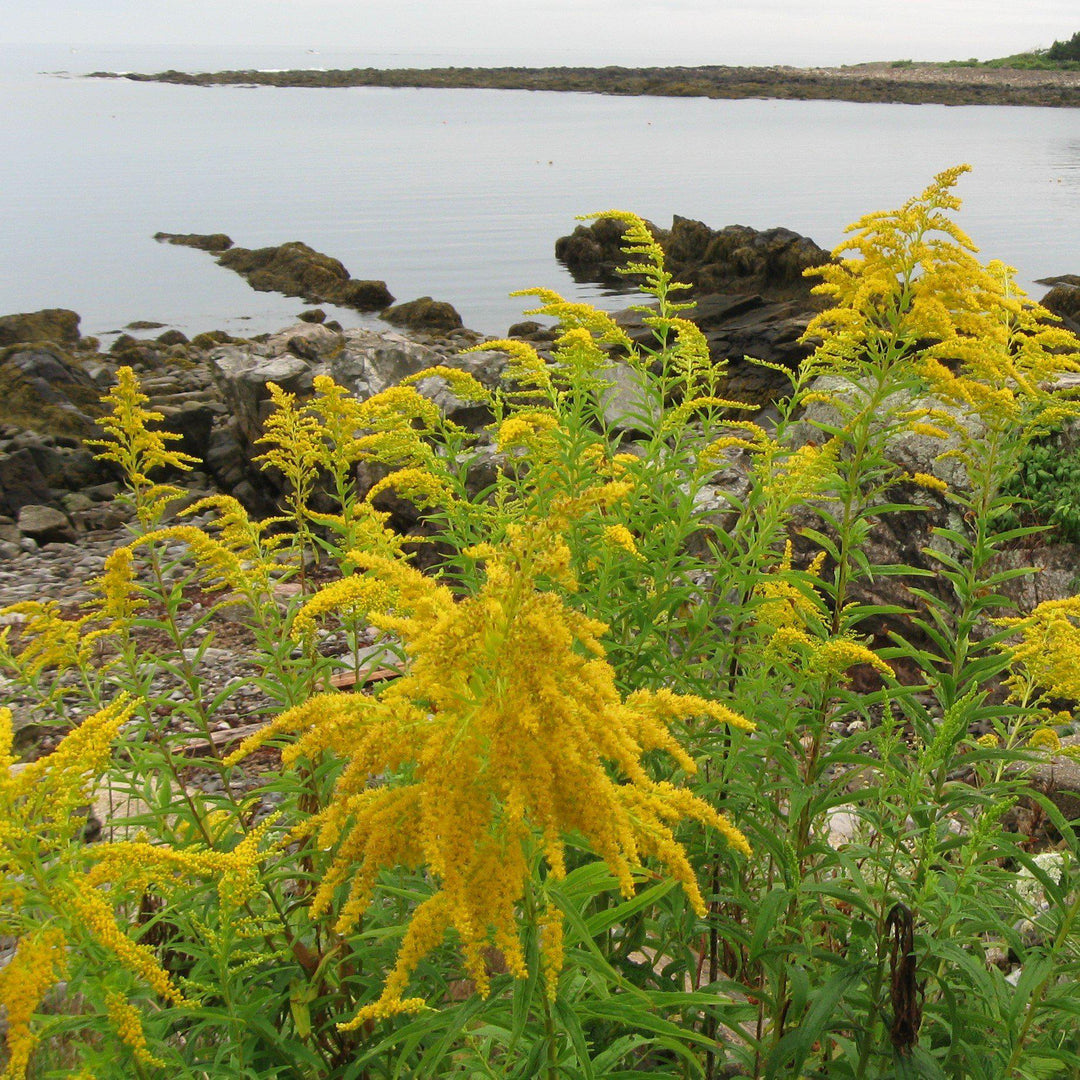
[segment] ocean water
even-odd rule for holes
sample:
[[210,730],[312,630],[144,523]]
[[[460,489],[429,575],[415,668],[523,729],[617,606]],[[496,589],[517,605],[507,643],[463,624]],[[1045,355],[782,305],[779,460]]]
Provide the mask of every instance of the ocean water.
[[[225,232],[246,248],[299,239],[342,260],[354,277],[384,279],[399,301],[427,294],[453,303],[473,329],[502,334],[528,304],[510,291],[539,284],[616,308],[627,301],[575,283],[552,255],[556,238],[572,230],[576,215],[613,207],[631,209],[664,226],[677,214],[721,225],[787,226],[830,248],[842,239],[844,225],[867,211],[897,206],[947,166],[967,161],[975,170],[961,181],[962,223],[988,258],[1001,258],[1018,268],[1021,285],[1041,296],[1035,278],[1080,271],[1080,110],[646,98],[482,90],[199,88],[80,78],[90,70],[214,70],[225,67],[433,66],[493,62],[497,58],[408,54],[69,49],[4,46],[0,56],[0,314],[62,305],[81,312],[84,333],[107,334],[138,318],[157,321],[190,333],[217,327],[252,334],[285,325],[305,305],[297,300],[254,291],[204,253],[154,242],[154,232]],[[366,321],[355,313],[333,311],[347,325]]]

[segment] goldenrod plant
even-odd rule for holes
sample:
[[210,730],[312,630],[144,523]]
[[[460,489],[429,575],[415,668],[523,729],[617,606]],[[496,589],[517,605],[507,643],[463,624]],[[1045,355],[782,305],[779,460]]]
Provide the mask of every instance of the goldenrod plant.
[[[1009,586],[1029,571],[1015,553],[1038,526],[1023,525],[1008,480],[1032,444],[1080,412],[1060,376],[1079,370],[1080,344],[1020,292],[1002,264],[983,264],[954,219],[961,168],[947,170],[899,210],[867,215],[817,276],[829,305],[806,329],[811,354],[764,422],[731,395],[658,244],[637,216],[617,211],[648,342],[614,317],[541,288],[527,292],[559,328],[551,351],[505,340],[502,383],[486,387],[450,361],[361,402],[322,375],[306,399],[274,387],[261,460],[285,490],[281,515],[261,522],[225,495],[176,510],[181,489],[153,476],[192,464],[169,446],[132,371],[120,370],[100,446],[128,477],[133,536],[109,559],[94,602],[73,619],[57,604],[17,604],[0,646],[4,670],[66,734],[52,754],[16,763],[10,714],[0,711],[0,937],[15,944],[0,979],[6,1025],[4,1076],[405,1078],[981,1078],[1080,1075],[1074,984],[1080,972],[1077,828],[1030,778],[1067,747],[1077,695],[1078,598],[1015,611]],[[245,635],[250,678],[210,693],[204,675],[222,613]],[[430,547],[422,566],[380,507],[387,491],[417,505]],[[248,684],[260,696],[247,739],[223,751],[219,720]],[[491,419],[479,434],[453,423],[428,395],[435,382]],[[86,806],[109,800],[102,841],[85,840]],[[922,536],[922,550],[882,558],[887,535]],[[915,437],[939,448],[914,466],[904,448]],[[375,662],[396,676],[364,687]],[[324,656],[328,635],[344,632],[346,647]]]

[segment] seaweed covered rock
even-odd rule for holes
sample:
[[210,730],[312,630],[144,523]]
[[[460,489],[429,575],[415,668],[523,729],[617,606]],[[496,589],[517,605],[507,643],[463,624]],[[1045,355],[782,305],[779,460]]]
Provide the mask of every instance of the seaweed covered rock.
[[253,288],[259,291],[273,291],[300,298],[309,304],[329,303],[371,311],[380,310],[393,302],[393,297],[386,288],[385,282],[354,280],[341,262],[298,241],[253,250],[234,246],[218,257],[219,264],[243,276]]
[[153,237],[157,241],[181,246],[185,246],[212,253],[219,253],[230,249],[233,245],[232,239],[224,233],[204,234],[178,234],[163,232],[158,232]]
[[[807,298],[814,281],[804,278],[804,271],[831,261],[831,255],[810,239],[785,227],[761,231],[735,224],[716,231],[701,222],[676,216],[669,230],[648,226],[665,251],[668,270],[680,281],[690,284],[700,293],[758,294],[772,300]],[[578,226],[573,233],[556,241],[555,254],[578,280],[610,282],[624,280],[617,270],[627,262],[622,249],[623,223],[610,219],[601,219],[591,224]]]
[[1065,275],[1055,279],[1048,279],[1045,283],[1053,283],[1053,288],[1040,301],[1043,306],[1063,320],[1066,326],[1075,332],[1080,334],[1080,275]]
[[80,338],[79,331],[80,315],[68,309],[45,309],[36,312],[11,314],[0,317],[0,348],[23,343],[51,342],[66,348],[72,348],[78,345]]
[[385,309],[380,316],[392,324],[426,332],[447,332],[464,327],[461,316],[449,302],[433,300],[429,295]]

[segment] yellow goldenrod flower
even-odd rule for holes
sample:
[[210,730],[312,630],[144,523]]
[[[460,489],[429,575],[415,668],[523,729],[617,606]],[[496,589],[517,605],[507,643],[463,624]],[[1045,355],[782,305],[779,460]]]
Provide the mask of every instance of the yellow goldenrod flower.
[[994,620],[999,625],[1014,628],[1020,636],[1019,642],[1001,646],[1009,658],[1011,672],[1010,683],[1014,699],[1030,703],[1045,697],[1056,697],[1074,700],[1080,698],[1080,595],[1064,599],[1045,601],[1037,606],[1028,617]]
[[[792,628],[804,628],[821,613],[821,602],[812,584],[804,584],[791,575],[793,550],[792,542],[788,539],[780,564],[773,573],[762,575],[754,589],[754,596],[761,601],[755,610],[758,624],[775,630],[783,627]],[[819,577],[826,553],[820,552],[812,561],[804,573],[811,577]]]
[[83,887],[71,891],[68,897],[72,912],[78,916],[85,929],[105,948],[114,955],[124,968],[142,980],[162,997],[178,1006],[192,1004],[180,991],[157,959],[151,947],[135,943],[117,925],[113,911],[96,889]]
[[165,1068],[166,1063],[161,1059],[153,1055],[148,1049],[140,1015],[137,1009],[128,1002],[122,995],[109,991],[106,996],[107,1010],[110,1023],[120,1040],[131,1049],[137,1061],[141,1064],[158,1068]]
[[1037,750],[1043,750],[1053,754],[1061,749],[1061,742],[1058,733],[1052,728],[1044,726],[1036,729],[1030,737],[1027,744],[1030,749]]
[[314,634],[319,620],[332,613],[343,621],[366,618],[369,611],[386,611],[392,607],[393,597],[391,588],[383,581],[369,575],[355,574],[340,579],[321,588],[307,601],[297,614],[293,622],[291,633],[295,640],[310,641]]
[[620,548],[635,556],[642,558],[633,535],[623,524],[605,526],[603,532],[604,540],[611,546]]
[[446,505],[453,500],[453,495],[443,481],[425,468],[405,468],[394,471],[372,486],[365,497],[365,502],[372,503],[383,492],[392,490],[418,507],[427,508]]
[[505,420],[500,424],[496,433],[496,445],[501,452],[520,446],[535,450],[542,444],[542,435],[559,427],[558,420],[553,414],[536,411],[521,411]]
[[3,1075],[4,1080],[23,1080],[32,1052],[38,1040],[30,1026],[33,1015],[45,994],[63,975],[67,968],[66,945],[63,934],[53,926],[20,940],[15,953],[6,967],[0,968],[0,1001],[7,1010],[7,1065]]
[[943,480],[931,474],[920,472],[916,472],[908,477],[913,483],[922,488],[944,494],[948,493],[948,484]]
[[[469,372],[444,365],[436,365],[408,376],[402,380],[401,385],[413,385],[431,378],[440,378],[457,398],[466,403],[491,403],[492,394]],[[483,349],[491,347],[484,344]]]
[[[363,1008],[344,1027],[418,1008],[422,1001],[404,996],[415,966],[454,928],[469,972],[482,994],[489,990],[482,952],[490,941],[504,953],[509,971],[522,977],[527,970],[519,933],[519,907],[533,873],[532,851],[542,854],[552,881],[565,875],[564,834],[572,831],[586,838],[629,895],[635,868],[651,855],[683,886],[695,911],[706,910],[691,867],[672,830],[679,819],[691,818],[720,831],[737,850],[749,852],[744,837],[716,809],[682,789],[653,781],[642,765],[643,754],[665,751],[688,773],[695,767],[669,730],[675,720],[696,715],[746,729],[747,722],[718,703],[664,691],[619,695],[599,637],[607,628],[570,608],[558,594],[538,589],[538,581],[567,576],[570,554],[557,525],[550,521],[510,527],[502,545],[485,544],[473,553],[485,560],[485,582],[476,594],[457,601],[449,590],[398,560],[354,552],[358,568],[387,584],[393,607],[367,613],[372,625],[399,636],[407,659],[403,676],[373,696],[325,694],[285,713],[228,759],[234,761],[268,738],[289,730],[299,734],[282,755],[287,762],[331,750],[348,762],[328,806],[296,830],[335,855],[313,898],[313,917],[331,910],[342,886],[349,886],[335,926],[347,934],[372,900],[380,871],[393,865],[426,866],[437,890],[416,909],[379,999]],[[551,978],[561,965],[561,936],[553,910],[542,917],[543,967]],[[372,786],[375,776],[396,777],[390,784]]]
[[163,414],[142,408],[150,400],[141,390],[139,382],[132,368],[124,366],[117,370],[117,384],[103,397],[103,403],[112,406],[111,412],[99,419],[98,423],[105,433],[105,439],[87,440],[87,445],[101,447],[98,458],[115,462],[120,467],[133,489],[137,513],[144,528],[158,521],[168,503],[184,492],[174,486],[155,484],[147,475],[156,468],[189,469],[199,461],[190,455],[168,448],[168,443],[178,441],[183,437],[172,432],[151,429],[146,425],[164,420]]

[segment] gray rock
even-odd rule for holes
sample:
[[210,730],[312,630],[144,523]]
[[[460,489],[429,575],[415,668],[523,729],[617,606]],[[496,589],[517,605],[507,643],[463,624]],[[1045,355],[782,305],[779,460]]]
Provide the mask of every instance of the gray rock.
[[225,346],[214,350],[210,357],[211,372],[215,383],[225,403],[238,422],[240,433],[252,448],[262,433],[263,405],[271,400],[267,383],[272,382],[291,393],[308,394],[312,387],[312,371],[310,365],[298,357],[287,355],[268,357],[250,348],[235,346]]
[[72,514],[90,509],[95,505],[92,499],[82,492],[70,492],[62,497],[61,504],[67,513]]
[[610,427],[617,431],[628,432],[644,432],[654,427],[659,420],[661,403],[647,391],[651,382],[643,373],[622,362],[613,362],[604,373],[604,378],[612,384],[603,392],[602,403],[605,420]]
[[59,542],[73,542],[77,536],[66,514],[50,506],[30,504],[20,510],[17,521],[18,527],[22,534],[40,544]]
[[399,383],[406,377],[438,364],[442,358],[436,350],[393,332],[382,333],[363,329],[345,331],[344,347],[339,354],[330,358],[326,371],[338,384],[344,386],[357,398],[364,400]]
[[262,344],[268,356],[276,356],[289,353],[311,362],[317,362],[334,354],[342,348],[342,336],[321,323],[301,322],[269,336]]

